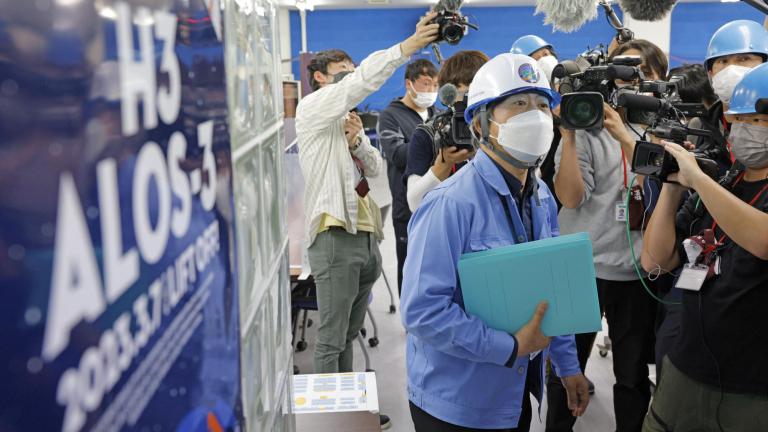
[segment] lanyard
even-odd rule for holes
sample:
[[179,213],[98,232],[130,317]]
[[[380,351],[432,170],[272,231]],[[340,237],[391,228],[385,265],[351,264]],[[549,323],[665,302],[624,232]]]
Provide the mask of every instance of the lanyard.
[[[735,158],[732,151],[732,147],[730,142],[728,138],[725,138],[726,144],[729,151],[729,155],[730,157],[731,163],[735,163]],[[729,128],[724,113],[721,117],[721,120],[723,128],[726,133],[726,136],[729,132]]]
[[[766,184],[753,198],[748,204],[752,207],[768,188],[768,184]],[[735,187],[742,179],[745,173],[741,173],[737,178],[733,185]],[[723,244],[723,242],[726,238],[728,236],[724,233],[718,241],[717,244]],[[717,226],[717,222],[713,217],[713,222],[711,230],[714,233]]]
[[[514,221],[510,210],[507,204],[506,199],[502,194],[498,194],[499,199],[507,217],[508,222],[514,238],[514,243],[523,243],[528,241],[528,236],[526,231],[525,236],[519,236],[517,231],[515,227]],[[522,238],[526,239],[522,242],[518,240]],[[525,204],[521,202],[522,206]]]
[[624,190],[628,189],[628,178],[627,165],[624,151],[625,150],[621,149],[621,153],[623,169],[623,178]]

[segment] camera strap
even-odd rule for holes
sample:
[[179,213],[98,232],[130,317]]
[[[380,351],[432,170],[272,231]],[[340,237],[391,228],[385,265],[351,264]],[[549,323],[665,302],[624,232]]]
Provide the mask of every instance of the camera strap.
[[[768,184],[766,184],[758,192],[748,203],[752,207],[768,189]],[[724,233],[718,240],[717,244],[722,245],[728,236]],[[732,187],[734,187],[743,179],[744,173],[742,172],[737,178]],[[717,225],[717,221],[713,218],[713,223],[711,229],[714,234]]]
[[621,150],[622,163],[623,167],[623,180],[624,190],[628,190],[628,175],[626,159],[625,154],[623,148]]

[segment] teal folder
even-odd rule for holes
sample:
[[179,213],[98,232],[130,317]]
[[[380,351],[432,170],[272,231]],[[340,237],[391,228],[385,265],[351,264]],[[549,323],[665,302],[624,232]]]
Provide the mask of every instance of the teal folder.
[[599,308],[591,241],[586,232],[568,235],[497,248],[463,255],[459,260],[458,267],[465,309],[467,313],[478,317],[492,328],[514,334],[531,319],[537,304],[543,300],[549,301],[549,306],[542,324],[542,331],[547,336],[557,336],[571,334],[594,332],[601,330],[601,316]]

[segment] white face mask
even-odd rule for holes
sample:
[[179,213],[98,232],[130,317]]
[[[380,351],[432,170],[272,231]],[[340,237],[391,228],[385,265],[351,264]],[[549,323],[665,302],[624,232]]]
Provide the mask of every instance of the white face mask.
[[545,156],[550,149],[554,134],[552,117],[537,109],[522,113],[508,119],[503,125],[490,120],[499,127],[498,137],[494,137],[503,148],[515,159],[527,166],[534,166],[541,157]]
[[734,155],[737,160],[749,168],[756,169],[761,169],[768,166],[768,127],[740,122],[737,122],[733,124],[729,137],[733,144],[732,149]]
[[413,101],[419,108],[426,109],[434,105],[436,101],[438,96],[438,92],[417,92],[411,85],[411,91],[415,96],[412,95],[411,98]]
[[737,84],[741,81],[745,74],[752,69],[748,67],[735,65],[731,65],[718,72],[712,79],[712,86],[715,92],[723,103],[729,104],[734,90]]
[[552,82],[552,74],[553,70],[559,62],[556,57],[549,55],[539,59],[537,62],[540,68],[546,75],[550,83]]

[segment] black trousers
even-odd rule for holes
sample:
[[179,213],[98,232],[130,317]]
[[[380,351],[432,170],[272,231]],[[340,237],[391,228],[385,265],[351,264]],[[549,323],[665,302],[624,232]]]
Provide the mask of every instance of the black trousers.
[[659,320],[657,320],[655,353],[656,365],[656,382],[659,383],[661,379],[662,373],[663,358],[670,352],[676,343],[680,332],[682,316],[682,298],[682,293],[681,289],[675,288],[662,297],[668,304],[659,305],[658,309],[663,312],[659,313]]
[[398,281],[398,293],[400,294],[402,289],[403,271],[404,263],[406,259],[408,238],[407,233],[408,221],[393,221],[396,244],[396,252],[398,264],[397,283]]
[[[651,397],[648,363],[653,363],[654,351],[654,326],[656,318],[656,301],[645,292],[640,280],[622,282],[597,279],[598,292],[601,309],[607,320],[612,344],[613,366],[616,383],[613,388],[614,398],[614,410],[618,432],[640,432]],[[571,415],[567,405],[567,395],[559,379],[551,372],[547,385],[548,414],[546,428],[547,432],[571,431],[576,419]],[[576,335],[577,350],[581,369],[585,370],[587,362],[596,333]],[[652,289],[652,284],[646,281]]]
[[495,431],[500,432],[528,432],[530,427],[532,412],[530,397],[530,393],[526,388],[521,414],[517,428],[496,430],[467,428],[451,424],[443,421],[429,414],[409,401],[409,404],[412,418],[416,432],[491,432]]

